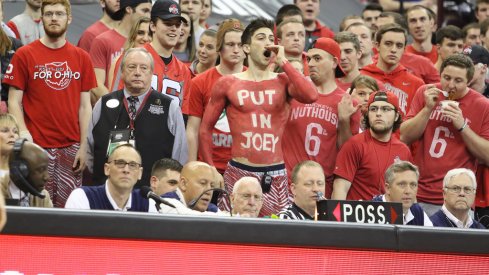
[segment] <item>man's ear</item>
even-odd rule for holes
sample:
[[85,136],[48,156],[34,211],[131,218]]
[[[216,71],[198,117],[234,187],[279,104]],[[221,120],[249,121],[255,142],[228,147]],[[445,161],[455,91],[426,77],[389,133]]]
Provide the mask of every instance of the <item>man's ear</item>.
[[187,190],[187,186],[188,182],[186,178],[184,177],[180,177],[179,187],[182,192],[185,192]]
[[250,52],[250,45],[248,44],[243,44],[242,47],[243,50],[246,55],[248,55]]
[[160,180],[155,176],[151,176],[150,181],[150,186],[152,190],[155,190],[157,185],[157,182]]

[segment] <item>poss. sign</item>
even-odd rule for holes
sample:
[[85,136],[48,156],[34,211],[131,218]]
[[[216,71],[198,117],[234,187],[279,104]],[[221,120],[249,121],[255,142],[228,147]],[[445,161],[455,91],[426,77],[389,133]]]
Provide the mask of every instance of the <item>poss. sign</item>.
[[365,223],[384,224],[403,224],[403,220],[402,203],[385,202],[365,201],[331,200],[323,200],[318,202],[317,201],[318,220]]

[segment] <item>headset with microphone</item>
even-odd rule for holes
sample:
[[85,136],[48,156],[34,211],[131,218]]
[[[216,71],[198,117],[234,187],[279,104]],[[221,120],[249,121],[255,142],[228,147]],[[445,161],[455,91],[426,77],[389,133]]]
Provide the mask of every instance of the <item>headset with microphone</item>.
[[[216,191],[220,193],[225,194],[228,200],[230,206],[231,204],[229,196],[229,192],[223,189],[219,188],[211,188],[202,192],[197,198],[192,200],[188,205],[188,208],[193,209],[201,198],[202,198],[203,195],[210,191]],[[232,208],[230,212],[231,214],[232,217]]]
[[42,199],[46,196],[37,190],[29,183],[27,179],[29,176],[29,170],[28,165],[26,161],[20,157],[22,151],[23,145],[27,139],[22,138],[16,140],[14,144],[13,151],[14,159],[10,161],[9,165],[10,175],[11,179],[18,188],[22,191],[27,194],[29,193]]

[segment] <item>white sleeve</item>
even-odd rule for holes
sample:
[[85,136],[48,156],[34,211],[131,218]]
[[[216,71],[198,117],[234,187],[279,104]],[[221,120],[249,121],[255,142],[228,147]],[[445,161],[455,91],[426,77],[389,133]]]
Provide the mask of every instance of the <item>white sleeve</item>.
[[424,219],[424,226],[428,226],[433,227],[433,223],[432,222],[426,213],[426,212],[423,211]]
[[85,192],[80,188],[75,188],[71,193],[65,205],[66,210],[67,209],[83,209],[87,210],[91,209],[90,206],[88,199]]

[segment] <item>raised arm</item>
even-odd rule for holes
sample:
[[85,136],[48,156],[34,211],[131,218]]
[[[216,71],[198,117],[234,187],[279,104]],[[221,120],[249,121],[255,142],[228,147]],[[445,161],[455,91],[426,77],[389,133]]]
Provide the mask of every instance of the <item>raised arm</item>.
[[310,81],[290,64],[285,56],[284,47],[279,45],[273,45],[265,47],[269,50],[275,52],[276,55],[275,59],[275,63],[280,66],[287,76],[289,78],[288,93],[291,97],[302,103],[312,103],[316,101],[318,97],[318,92],[312,81]]
[[[416,110],[420,111],[413,117],[407,120],[401,124],[400,131],[400,137],[403,142],[407,144],[410,144],[419,139],[423,135],[431,113],[433,109],[437,104],[438,96],[441,91],[433,85],[430,85],[424,92],[418,90],[417,94],[413,100],[413,104],[410,112]],[[418,102],[416,101],[418,96],[424,96],[424,106],[417,106]],[[424,94],[418,94],[421,92]]]

